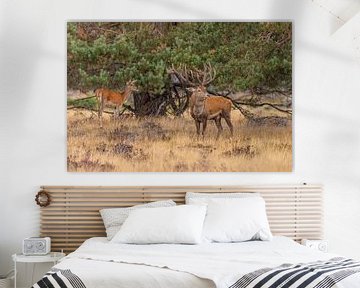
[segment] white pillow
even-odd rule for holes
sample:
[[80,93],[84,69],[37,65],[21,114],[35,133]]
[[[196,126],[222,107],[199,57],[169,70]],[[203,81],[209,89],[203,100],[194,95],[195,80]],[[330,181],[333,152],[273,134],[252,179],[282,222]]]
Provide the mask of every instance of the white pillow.
[[111,240],[119,230],[131,211],[137,209],[142,208],[165,207],[176,206],[175,202],[171,200],[165,200],[163,201],[159,201],[142,204],[126,208],[116,208],[102,209],[99,211],[102,217],[104,225],[106,229],[107,237],[108,240]]
[[149,244],[166,243],[170,244],[174,243],[181,244],[196,244],[201,242],[202,230],[206,212],[206,205],[179,205],[181,206],[146,209],[139,209],[131,211],[130,215],[126,220],[118,233],[114,237],[110,242],[117,243],[142,244]]
[[248,198],[226,199],[212,199],[208,201],[207,212],[204,224],[203,232],[203,236],[206,241],[217,242],[240,242],[254,239],[265,240],[271,240],[272,236],[269,226],[266,213],[265,202],[262,197],[246,197]]
[[206,204],[212,199],[224,198],[227,199],[239,198],[254,197],[258,197],[261,195],[258,193],[247,192],[241,193],[205,193],[187,192],[185,198],[185,203],[188,204]]

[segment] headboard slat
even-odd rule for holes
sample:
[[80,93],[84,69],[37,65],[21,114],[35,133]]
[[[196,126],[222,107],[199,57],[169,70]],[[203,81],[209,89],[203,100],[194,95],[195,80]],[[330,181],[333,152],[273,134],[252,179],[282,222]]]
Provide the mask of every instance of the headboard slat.
[[67,252],[74,251],[85,240],[90,237],[105,236],[105,230],[99,212],[101,208],[120,207],[127,207],[148,202],[168,199],[172,199],[179,204],[184,204],[186,192],[226,193],[245,192],[259,192],[265,200],[267,205],[267,212],[271,228],[274,235],[284,235],[298,241],[304,238],[315,239],[320,239],[322,235],[323,214],[322,209],[322,187],[318,185],[290,184],[292,185],[278,185],[217,186],[148,186],[144,187],[134,186],[46,186],[40,187],[50,194],[52,203],[47,207],[41,208],[40,221],[41,236],[51,236],[53,252],[63,250]]

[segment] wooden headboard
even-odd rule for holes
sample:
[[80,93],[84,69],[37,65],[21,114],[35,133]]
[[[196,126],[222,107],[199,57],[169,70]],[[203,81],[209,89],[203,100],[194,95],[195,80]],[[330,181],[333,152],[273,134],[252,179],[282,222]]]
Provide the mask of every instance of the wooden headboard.
[[74,251],[86,239],[97,236],[105,236],[105,229],[98,209],[116,207],[126,207],[138,204],[167,199],[172,199],[179,204],[184,204],[185,192],[206,192],[210,193],[229,192],[259,192],[266,201],[267,212],[271,228],[274,235],[282,235],[290,237],[296,241],[306,238],[311,239],[322,239],[323,210],[322,205],[322,187],[318,185],[298,184],[300,185],[243,186],[225,186],[221,187],[207,186],[164,186],[138,187],[132,186],[128,187],[120,186],[46,186],[40,187],[51,195],[51,205],[41,209],[40,223],[41,227],[41,236],[48,236],[52,238],[52,251],[58,251],[62,249],[66,252]]

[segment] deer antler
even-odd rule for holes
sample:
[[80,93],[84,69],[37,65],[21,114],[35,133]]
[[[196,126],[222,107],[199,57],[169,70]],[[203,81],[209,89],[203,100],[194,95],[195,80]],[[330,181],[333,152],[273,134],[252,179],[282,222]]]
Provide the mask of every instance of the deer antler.
[[204,66],[203,70],[197,69],[188,70],[186,65],[182,65],[177,69],[176,70],[173,64],[171,68],[172,69],[167,69],[168,73],[171,73],[176,75],[176,76],[182,83],[192,87],[198,86],[200,85],[205,86],[212,82],[215,78],[216,76],[216,72],[214,68],[212,67],[210,63],[206,64],[204,64]]
[[171,68],[166,71],[175,75],[182,83],[187,85],[193,87],[198,86],[189,78],[193,79],[192,75],[192,71],[188,72],[186,65],[182,65],[177,69],[176,70],[173,64]]
[[203,79],[202,84],[203,85],[205,86],[209,84],[215,79],[216,75],[216,70],[212,67],[210,63],[208,63],[204,65],[203,75]]

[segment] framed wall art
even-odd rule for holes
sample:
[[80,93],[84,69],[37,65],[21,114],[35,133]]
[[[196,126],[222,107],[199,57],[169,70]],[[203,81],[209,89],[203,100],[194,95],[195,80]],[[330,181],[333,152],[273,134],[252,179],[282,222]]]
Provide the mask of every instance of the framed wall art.
[[67,168],[69,172],[281,172],[292,171],[292,22],[67,22]]

